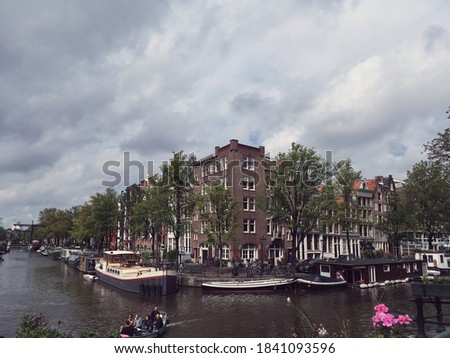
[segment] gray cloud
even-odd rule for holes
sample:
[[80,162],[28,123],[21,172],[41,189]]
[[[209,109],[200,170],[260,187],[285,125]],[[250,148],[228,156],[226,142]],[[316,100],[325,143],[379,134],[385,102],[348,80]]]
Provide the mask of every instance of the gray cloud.
[[264,145],[272,155],[288,150],[292,141],[313,147],[321,154],[333,149],[335,159],[350,158],[366,177],[392,174],[401,178],[421,157],[421,147],[449,125],[446,116],[450,78],[447,70],[450,51],[448,16],[450,6],[445,2],[400,1],[396,2],[322,1],[268,1],[263,6],[257,1],[222,3],[170,1],[96,2],[20,1],[7,0],[0,3],[0,187],[0,214],[6,226],[15,218],[36,219],[38,211],[50,206],[65,208],[82,203],[98,191],[102,191],[102,165],[109,160],[123,161],[124,152],[129,152],[133,160],[154,161],[156,166],[171,157],[172,152],[180,150],[202,157],[211,153],[216,145],[226,145],[232,137],[254,146]]

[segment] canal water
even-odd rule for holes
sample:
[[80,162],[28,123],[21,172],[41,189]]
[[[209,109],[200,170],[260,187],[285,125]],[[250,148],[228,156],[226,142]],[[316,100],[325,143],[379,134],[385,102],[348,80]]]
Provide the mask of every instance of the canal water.
[[[363,290],[357,289],[347,289],[323,291],[288,291],[254,294],[206,294],[199,288],[180,287],[178,292],[167,296],[142,296],[121,291],[98,281],[93,282],[84,279],[81,272],[59,261],[51,259],[35,252],[11,250],[0,264],[0,336],[14,337],[24,312],[41,312],[55,328],[79,338],[81,332],[90,330],[100,332],[116,328],[123,324],[129,313],[146,315],[155,304],[170,315],[170,325],[166,336],[172,338],[241,338],[245,337],[266,338],[289,337],[291,327],[296,327],[297,333],[302,335],[302,321],[297,309],[303,308],[314,323],[322,323],[329,332],[340,332],[346,322],[351,337],[361,337],[363,332],[370,329],[374,306],[378,303],[385,303],[393,314],[407,314],[415,318],[415,306],[411,299],[411,285],[407,283]],[[286,305],[289,296],[294,306]]]

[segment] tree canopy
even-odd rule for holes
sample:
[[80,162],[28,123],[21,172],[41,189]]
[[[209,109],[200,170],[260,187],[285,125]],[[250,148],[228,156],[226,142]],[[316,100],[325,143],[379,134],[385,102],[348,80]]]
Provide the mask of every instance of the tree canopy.
[[219,247],[219,264],[222,268],[223,248],[224,245],[235,239],[234,232],[237,225],[237,219],[240,213],[239,204],[233,197],[231,190],[223,186],[221,181],[216,181],[207,191],[207,195],[206,199],[203,203],[201,210],[201,218],[207,224],[203,231],[208,235],[208,242],[213,245]]
[[283,225],[288,228],[292,236],[292,254],[289,258],[290,262],[295,262],[297,258],[299,244],[311,231],[317,227],[318,218],[322,210],[319,192],[319,187],[323,182],[326,175],[326,169],[324,161],[316,152],[313,148],[308,148],[293,142],[288,153],[279,153],[275,159],[268,167],[266,182],[268,186],[267,193],[267,205],[266,209],[268,213],[274,221]]

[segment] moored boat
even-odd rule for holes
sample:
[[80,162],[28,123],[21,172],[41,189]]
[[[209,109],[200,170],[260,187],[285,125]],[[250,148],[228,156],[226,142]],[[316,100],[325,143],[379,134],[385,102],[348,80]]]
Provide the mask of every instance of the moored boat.
[[39,252],[44,256],[48,256],[48,247],[44,245],[43,245],[36,251]]
[[91,251],[84,251],[79,255],[78,260],[78,270],[86,274],[92,274],[90,275],[96,274],[95,266],[97,262],[101,258],[101,254]]
[[98,261],[95,267],[96,273],[100,280],[122,290],[134,293],[148,294],[152,293],[165,295],[176,292],[176,271],[164,269],[159,270],[154,267],[144,266],[140,264],[141,259],[139,254],[132,251],[116,250],[111,251],[105,251],[102,256]]
[[135,335],[128,338],[158,338],[163,336],[166,330],[167,324],[169,323],[169,319],[167,313],[165,312],[159,311],[160,315],[162,319],[163,324],[161,328],[157,330],[152,330],[152,331],[137,329]]
[[311,275],[309,276],[301,277],[297,278],[297,282],[299,283],[301,287],[305,288],[314,289],[322,289],[339,288],[343,288],[347,287],[347,282],[342,277],[332,278],[324,276],[318,275]]
[[61,255],[62,249],[61,247],[50,247],[52,248],[47,248],[47,253],[49,257],[55,260],[56,260],[60,259]]
[[[77,267],[79,266],[80,256],[83,252],[80,248],[70,248],[66,254],[66,258],[64,260],[69,266],[73,267]],[[63,253],[61,256],[61,260],[63,260]]]
[[245,280],[239,281],[235,280],[231,281],[218,281],[206,282],[202,283],[202,288],[207,291],[212,292],[237,293],[254,292],[272,292],[277,290],[289,288],[296,283],[296,278],[274,278],[272,279],[250,280]]

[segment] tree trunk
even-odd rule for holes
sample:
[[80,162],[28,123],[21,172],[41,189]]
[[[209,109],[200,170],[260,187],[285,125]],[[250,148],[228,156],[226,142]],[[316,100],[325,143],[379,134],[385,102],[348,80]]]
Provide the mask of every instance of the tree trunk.
[[349,234],[348,224],[347,226],[346,232],[347,248],[347,256],[348,260],[351,260],[351,248]]
[[289,261],[292,263],[295,263],[296,259],[297,249],[297,231],[295,228],[292,232],[292,247],[291,256]]

